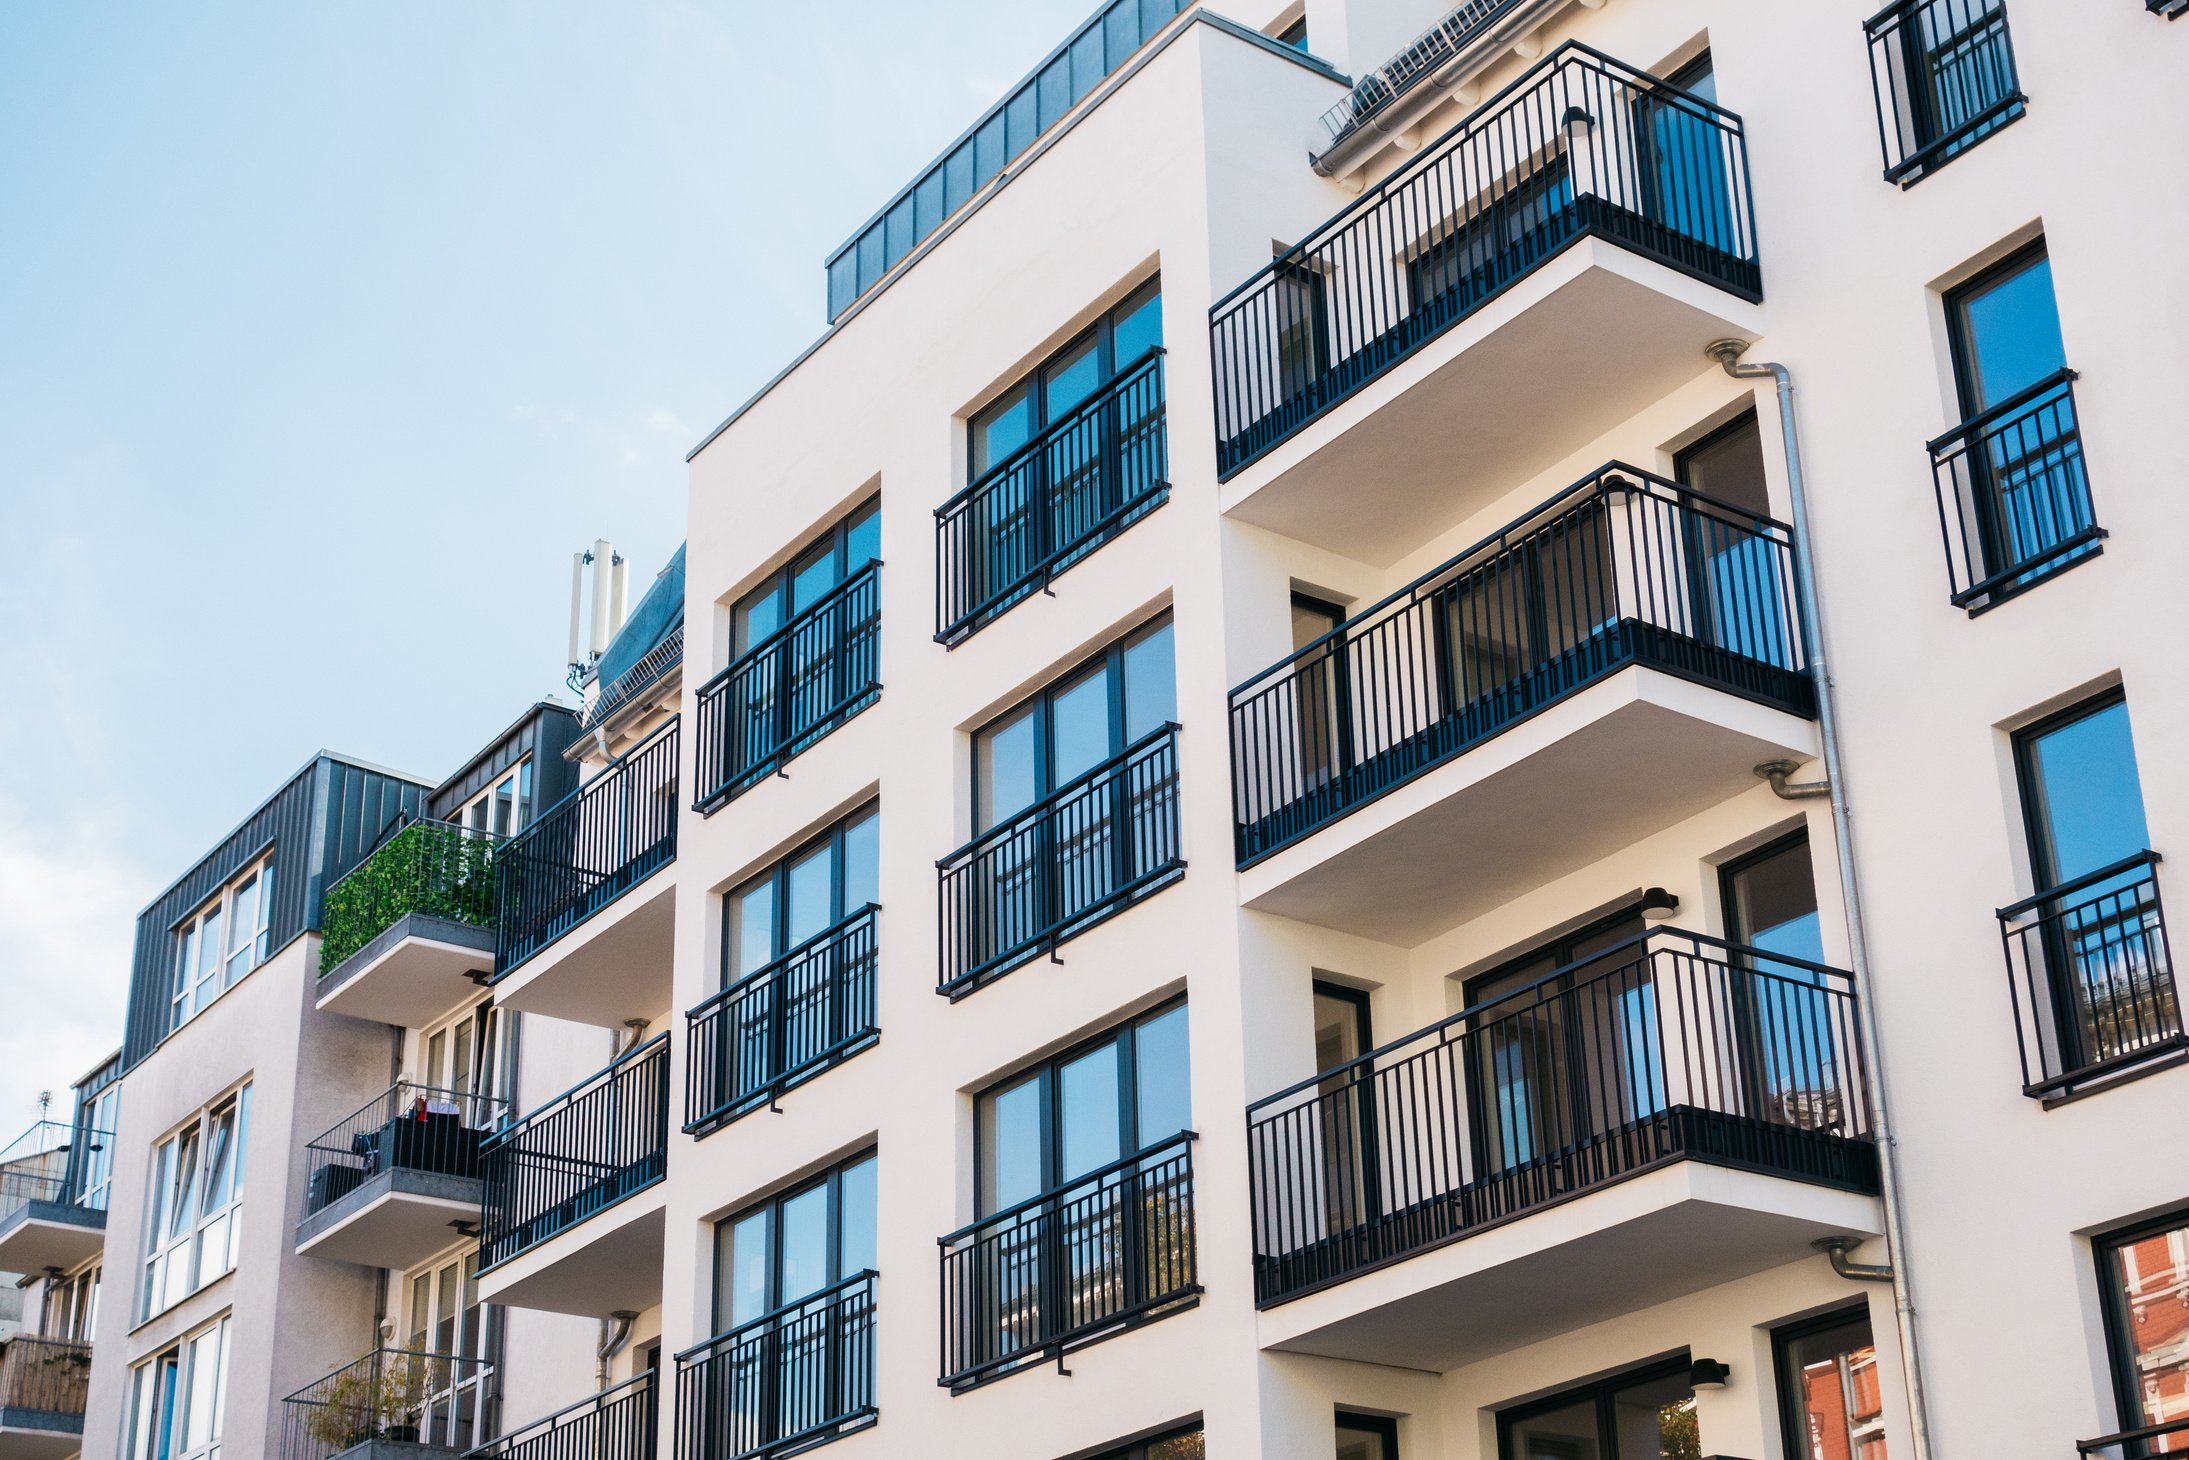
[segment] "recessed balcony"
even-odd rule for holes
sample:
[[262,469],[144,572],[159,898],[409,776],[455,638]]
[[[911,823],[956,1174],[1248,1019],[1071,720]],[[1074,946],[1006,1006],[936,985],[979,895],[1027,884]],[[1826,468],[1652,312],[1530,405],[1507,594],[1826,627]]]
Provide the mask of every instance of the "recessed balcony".
[[0,1345],[0,1455],[10,1460],[62,1460],[82,1452],[84,1419],[92,1359],[91,1345],[20,1334]]
[[1231,692],[1235,824],[1246,906],[1409,945],[1753,786],[1758,763],[1814,755],[1813,707],[1789,529],[1615,462]]
[[1238,518],[1371,564],[1386,564],[1478,511],[1488,494],[1463,484],[1522,480],[1553,464],[1562,443],[1593,439],[1709,367],[1703,350],[1715,339],[1758,335],[1760,287],[1741,120],[1727,111],[1571,42],[1213,308],[1211,315],[1222,510]]
[[305,1195],[296,1232],[297,1253],[378,1268],[406,1270],[437,1254],[479,1221],[482,1192],[480,1147],[507,1119],[505,1101],[402,1081],[306,1145]]
[[677,850],[679,732],[673,720],[539,817],[495,855],[499,889],[496,1003],[512,1009],[613,1028],[669,1005],[675,904],[669,868]]
[[493,1424],[492,1365],[474,1357],[420,1350],[378,1349],[283,1398],[278,1450],[270,1435],[265,1453],[286,1460],[453,1460],[486,1440]]
[[1851,976],[1835,969],[1663,929],[1481,1001],[1447,1019],[1257,1102],[1248,1113],[1256,1292],[1265,1346],[1434,1371],[1808,1256],[1817,1238],[1877,1233],[1877,1166]]
[[427,819],[411,819],[326,892],[317,1008],[408,1029],[428,1027],[459,1007],[495,967],[498,881],[494,858],[504,839],[479,830]]
[[42,1120],[0,1153],[0,1272],[35,1273],[51,1268],[69,1270],[97,1255],[104,1247],[108,1174],[112,1163],[112,1135]]
[[660,1301],[666,1219],[660,1189],[667,1173],[669,1044],[666,1033],[628,1051],[603,1070],[488,1139],[481,1149],[480,1291],[485,1300],[505,1305],[595,1316],[648,1309]]

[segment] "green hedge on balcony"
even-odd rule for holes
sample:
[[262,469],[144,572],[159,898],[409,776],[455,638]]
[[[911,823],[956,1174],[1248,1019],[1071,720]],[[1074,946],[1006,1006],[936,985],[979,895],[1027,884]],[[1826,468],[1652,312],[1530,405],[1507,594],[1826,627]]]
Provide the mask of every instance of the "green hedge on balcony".
[[485,928],[496,925],[497,883],[493,861],[500,839],[445,823],[421,820],[410,823],[333,886],[326,895],[322,923],[321,976],[334,969],[407,914],[418,913]]

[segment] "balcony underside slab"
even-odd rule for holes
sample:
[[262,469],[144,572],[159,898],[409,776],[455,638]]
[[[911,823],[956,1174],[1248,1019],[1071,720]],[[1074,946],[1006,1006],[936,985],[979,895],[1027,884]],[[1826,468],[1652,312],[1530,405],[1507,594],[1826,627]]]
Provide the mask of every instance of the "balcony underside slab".
[[62,1460],[79,1454],[84,1448],[82,1415],[0,1406],[0,1460]]
[[29,1201],[0,1222],[0,1272],[37,1273],[52,1267],[67,1271],[98,1254],[104,1248],[105,1211],[45,1201]]
[[494,985],[496,1002],[506,1008],[615,1029],[629,1019],[651,1017],[671,1003],[671,964],[675,913],[674,862],[656,871],[606,907],[526,960]]
[[507,1306],[601,1318],[623,1311],[643,1311],[661,1303],[665,1231],[666,1185],[660,1182],[594,1215],[479,1275],[481,1300]]
[[1752,340],[1762,332],[1758,308],[1727,292],[1599,238],[1585,237],[1240,470],[1220,491],[1222,510],[1236,518],[1372,565],[1389,566],[1712,366],[1704,346],[1730,335]]
[[317,1009],[402,1027],[426,1028],[462,1005],[477,988],[467,974],[490,974],[495,964],[495,931],[420,913],[406,914],[360,949],[321,981],[316,1004]]
[[373,1267],[406,1270],[450,1246],[458,1237],[455,1223],[474,1227],[481,1219],[481,1184],[479,1179],[399,1167],[376,1174],[298,1225],[295,1248],[299,1254]]
[[1875,1197],[1684,1159],[1280,1304],[1259,1315],[1260,1343],[1265,1348],[1439,1373],[1625,1313],[1817,1255],[1810,1244],[1829,1235],[1875,1236],[1882,1228]]
[[1250,908],[1406,946],[1414,945],[1758,785],[1752,768],[1767,759],[1811,759],[1817,752],[1816,726],[1796,715],[1643,666],[1631,666],[1552,704],[1494,737],[1302,837],[1240,873],[1242,903]]

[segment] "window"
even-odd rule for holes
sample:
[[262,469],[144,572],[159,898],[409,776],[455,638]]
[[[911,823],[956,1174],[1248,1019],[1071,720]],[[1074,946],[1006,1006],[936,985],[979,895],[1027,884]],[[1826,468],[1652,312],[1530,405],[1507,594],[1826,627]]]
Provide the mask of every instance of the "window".
[[1398,1460],[1397,1423],[1395,1419],[1338,1410],[1335,1420],[1334,1460]]
[[2024,113],[2003,0],[1898,0],[1865,23],[1887,180],[1908,187]]
[[[1357,1067],[1319,1083],[1323,1204],[1329,1224],[1336,1231],[1360,1214],[1376,1215],[1381,1209],[1381,1184],[1374,1171],[1378,1152],[1373,1069]],[[1312,984],[1316,1069],[1319,1073],[1342,1070],[1374,1048],[1369,995],[1364,991],[1318,980]]]
[[269,923],[273,881],[273,865],[268,858],[245,871],[177,929],[177,960],[173,977],[171,1029],[181,1026],[260,962],[269,953]]
[[1093,1460],[1205,1460],[1206,1450],[1203,1430],[1197,1426],[1135,1444],[1117,1450],[1105,1452]]
[[132,1370],[128,1454],[131,1460],[212,1460],[220,1455],[226,1400],[230,1318],[225,1317],[185,1339],[181,1344]]
[[1855,1308],[1776,1330],[1774,1348],[1787,1453],[1808,1460],[1889,1460],[1884,1432],[1878,1360],[1867,1309]]
[[975,827],[982,832],[1049,797],[1053,792],[1172,722],[1177,714],[1170,620],[1166,617],[1106,651],[1101,657],[997,718],[974,736]]
[[1500,1412],[1498,1419],[1500,1460],[1700,1460],[1702,1453],[1693,1392],[1688,1383],[1689,1359],[1683,1357]]
[[1320,648],[1299,658],[1297,678],[1300,772],[1303,790],[1327,784],[1340,767],[1349,763],[1351,714],[1344,702],[1349,691],[1345,639],[1336,633],[1344,624],[1345,610],[1339,605],[1296,590],[1291,596],[1292,645],[1296,656],[1320,643]]
[[[1029,373],[1004,390],[969,418],[969,481],[979,479],[1131,367],[1162,342],[1160,280],[1154,280],[1137,290]],[[1069,469],[1058,475],[1051,492],[1065,492],[1077,473]]]
[[[1783,581],[1779,543],[1767,534],[1733,529],[1738,520],[1771,516],[1762,439],[1756,414],[1750,411],[1675,454],[1675,479],[1709,501],[1687,517],[1690,540],[1686,545],[1698,637],[1711,645],[1769,664],[1787,666],[1797,663],[1789,637],[1795,617],[1789,609],[1792,585]],[[1738,518],[1711,511],[1710,503],[1732,509]]]
[[1820,964],[1824,954],[1815,879],[1806,832],[1802,830],[1721,867],[1720,878],[1728,940],[1744,946]]
[[53,1279],[47,1289],[41,1336],[64,1341],[89,1343],[95,1336],[98,1298],[102,1270],[97,1264],[71,1277]]
[[140,1305],[142,1317],[155,1315],[233,1269],[237,1258],[252,1087],[247,1085],[159,1144],[154,1153],[146,1255]]
[[1308,26],[1304,14],[1282,28],[1274,38],[1281,44],[1290,46],[1305,53],[1309,51]]
[[704,1384],[689,1391],[707,1396],[695,1440],[707,1454],[759,1455],[806,1444],[868,1421],[873,1412],[874,1290],[869,1276],[876,1265],[876,1156],[871,1152],[716,1225],[714,1317],[718,1337],[703,1370]]
[[497,777],[491,785],[465,804],[451,820],[469,829],[506,837],[520,831],[530,820],[533,779],[532,759],[528,756]]
[[106,1210],[111,1183],[120,1094],[119,1083],[110,1083],[80,1105],[74,1138],[83,1146],[76,1170],[76,1190],[72,1197],[73,1203],[91,1210]]
[[510,1038],[507,1012],[485,1002],[422,1034],[418,1046],[418,1082],[430,1090],[451,1094],[467,1128],[485,1130],[496,1124],[504,1105],[503,1092],[513,1087],[516,1047]]
[[878,498],[862,506],[740,600],[733,610],[732,659],[741,658],[803,611],[807,610],[866,565],[880,558]]
[[1943,299],[1962,425],[1931,444],[1951,551],[1967,562],[1956,566],[1956,602],[1983,607],[1992,592],[2032,586],[2040,569],[2062,568],[2096,551],[2096,530],[2048,255],[2041,240],[1951,291]]
[[495,1399],[488,1377],[498,1357],[496,1311],[480,1302],[476,1277],[477,1251],[433,1263],[411,1274],[407,1286],[408,1339],[404,1346],[410,1353],[442,1356],[455,1362],[421,1364],[423,1405],[418,1421],[422,1443],[460,1449],[475,1446],[498,1431],[493,1415]]
[[2108,1345],[2122,1431],[2169,1426],[2172,1432],[2120,1451],[2131,1458],[2189,1451],[2189,1216],[2178,1213],[2155,1223],[2106,1237],[2096,1244],[2100,1284],[2108,1327]]
[[2010,950],[2017,939],[2029,968],[2045,970],[2050,1007],[2039,1011],[2066,1073],[2125,1058],[2161,1041],[2178,1042],[2181,1026],[2148,851],[2149,838],[2126,699],[2116,690],[2032,725],[2014,737],[2015,759],[2037,899],[2019,906],[2029,920],[2009,927]]
[[725,896],[723,963],[725,987],[755,972],[878,901],[878,808],[869,806]]

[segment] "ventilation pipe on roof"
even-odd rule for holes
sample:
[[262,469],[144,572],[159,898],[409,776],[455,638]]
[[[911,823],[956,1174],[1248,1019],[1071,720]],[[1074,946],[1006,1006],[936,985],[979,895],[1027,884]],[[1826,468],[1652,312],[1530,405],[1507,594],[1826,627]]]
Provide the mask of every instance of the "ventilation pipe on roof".
[[1879,1157],[1881,1199],[1889,1266],[1869,1269],[1847,1262],[1844,1247],[1830,1252],[1835,1269],[1846,1275],[1891,1282],[1910,1416],[1913,1460],[1933,1460],[1915,1308],[1912,1296],[1895,1145],[1890,1122],[1880,1028],[1875,1009],[1877,988],[1871,979],[1829,658],[1818,602],[1813,544],[1790,372],[1780,363],[1741,363],[1749,342],[1723,338],[1707,346],[1705,353],[1736,380],[1770,379],[1775,385],[1788,480],[1797,574],[1797,604],[1810,655],[1810,669],[1816,685],[1825,776],[1835,834],[1838,875],[1846,917],[1850,965],[1859,994],[1856,1001],[1858,1037],[1872,1089],[1871,1129]]

